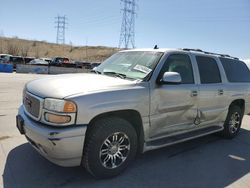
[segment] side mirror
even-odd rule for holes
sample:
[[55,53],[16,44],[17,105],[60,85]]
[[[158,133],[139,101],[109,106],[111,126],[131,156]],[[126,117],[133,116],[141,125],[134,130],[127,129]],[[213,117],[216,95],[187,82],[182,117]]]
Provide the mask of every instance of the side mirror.
[[160,81],[160,83],[165,84],[181,84],[182,80],[180,74],[176,72],[165,72],[162,77]]

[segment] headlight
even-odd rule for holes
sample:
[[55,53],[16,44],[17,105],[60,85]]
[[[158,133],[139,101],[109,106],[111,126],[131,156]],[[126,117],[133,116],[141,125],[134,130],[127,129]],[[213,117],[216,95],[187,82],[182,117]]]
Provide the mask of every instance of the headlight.
[[59,126],[66,126],[71,125],[75,123],[77,108],[76,104],[72,101],[59,99],[47,98],[44,100],[44,104],[43,106],[44,110],[43,111],[42,122],[43,122],[50,125]]
[[44,102],[44,108],[51,111],[67,113],[75,113],[77,110],[76,104],[74,102],[65,100],[58,99],[46,98]]

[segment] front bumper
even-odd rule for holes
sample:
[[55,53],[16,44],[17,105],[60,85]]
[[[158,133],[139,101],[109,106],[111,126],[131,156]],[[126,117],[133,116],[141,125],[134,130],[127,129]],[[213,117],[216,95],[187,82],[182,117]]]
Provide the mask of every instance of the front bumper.
[[29,142],[39,153],[50,161],[58,165],[63,166],[79,166],[81,163],[84,144],[85,136],[86,131],[87,127],[86,125],[82,125],[70,127],[55,127],[49,126],[33,120],[26,115],[22,105],[19,109],[18,116],[23,120],[22,125],[23,123],[23,131],[26,137]]

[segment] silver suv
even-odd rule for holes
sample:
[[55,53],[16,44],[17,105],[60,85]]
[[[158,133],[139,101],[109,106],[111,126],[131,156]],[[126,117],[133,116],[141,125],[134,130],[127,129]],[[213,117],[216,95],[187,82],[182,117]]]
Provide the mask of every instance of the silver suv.
[[250,78],[249,71],[245,64],[236,58],[221,54],[217,54],[191,49],[138,49],[122,51],[113,55],[90,73],[86,74],[70,74],[50,76],[27,83],[23,91],[23,104],[19,109],[17,117],[17,126],[19,130],[39,153],[52,162],[62,166],[85,166],[90,173],[98,178],[112,177],[123,171],[139,152],[144,152],[209,134],[217,132],[227,138],[234,138],[239,132],[243,115],[250,113]]

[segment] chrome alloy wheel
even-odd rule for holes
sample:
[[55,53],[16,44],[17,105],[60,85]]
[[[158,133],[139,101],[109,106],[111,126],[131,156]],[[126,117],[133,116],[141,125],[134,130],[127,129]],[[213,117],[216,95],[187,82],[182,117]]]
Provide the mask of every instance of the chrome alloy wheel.
[[130,141],[128,137],[125,133],[120,132],[116,132],[107,137],[105,141],[103,143],[100,149],[99,156],[101,163],[105,168],[112,169],[119,167],[127,158],[129,154],[130,148]]
[[241,118],[239,113],[237,112],[236,112],[232,114],[229,122],[229,129],[232,134],[233,134],[239,129],[240,125],[240,118]]

